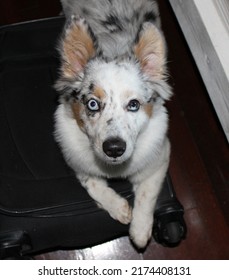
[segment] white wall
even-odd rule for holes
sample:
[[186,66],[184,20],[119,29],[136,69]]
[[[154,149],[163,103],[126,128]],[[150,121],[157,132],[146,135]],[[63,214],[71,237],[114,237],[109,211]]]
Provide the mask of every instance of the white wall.
[[228,141],[229,141],[229,0],[169,0],[179,22],[182,30],[187,41],[209,94]]

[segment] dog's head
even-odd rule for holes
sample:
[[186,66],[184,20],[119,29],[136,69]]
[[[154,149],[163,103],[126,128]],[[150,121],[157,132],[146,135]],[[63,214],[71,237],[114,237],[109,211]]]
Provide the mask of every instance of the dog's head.
[[60,44],[60,50],[62,61],[60,77],[56,84],[56,88],[61,92],[61,102],[69,105],[77,124],[88,137],[96,157],[109,164],[119,164],[131,159],[138,137],[144,130],[154,115],[157,108],[161,107],[164,101],[170,97],[171,93],[170,89],[166,82],[165,55],[165,46],[163,37],[158,29],[151,22],[144,23],[139,33],[131,51],[128,55],[112,60],[103,57],[98,49],[96,41],[90,29],[87,25],[84,19],[73,17],[71,21],[65,29],[63,38]]

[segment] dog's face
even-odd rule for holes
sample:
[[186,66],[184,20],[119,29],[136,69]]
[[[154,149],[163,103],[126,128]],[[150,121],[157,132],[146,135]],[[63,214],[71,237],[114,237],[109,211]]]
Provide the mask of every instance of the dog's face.
[[133,47],[133,57],[124,58],[119,60],[108,61],[96,56],[96,49],[94,39],[83,19],[73,19],[72,22],[66,30],[61,47],[61,53],[63,61],[61,70],[62,74],[57,84],[57,88],[61,90],[65,89],[65,96],[70,106],[77,124],[88,137],[96,157],[108,164],[120,164],[130,159],[134,151],[137,139],[153,116],[155,104],[157,99],[163,100],[168,98],[170,94],[170,90],[164,80],[164,76],[165,72],[164,65],[165,52],[164,47],[164,42],[158,30],[151,24],[146,24],[139,35],[138,41]]
[[123,162],[130,158],[133,152],[137,137],[146,124],[149,119],[152,115],[153,105],[151,92],[146,86],[137,67],[132,64],[124,62],[117,63],[113,62],[105,63],[96,59],[89,63],[81,88],[79,99],[72,103],[72,107],[76,120],[83,131],[87,134],[96,155],[105,162],[115,164]]

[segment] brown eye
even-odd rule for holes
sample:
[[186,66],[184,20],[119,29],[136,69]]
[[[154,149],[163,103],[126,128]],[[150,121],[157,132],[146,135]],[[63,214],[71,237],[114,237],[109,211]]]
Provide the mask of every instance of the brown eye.
[[87,103],[87,107],[90,111],[94,111],[95,112],[100,110],[100,106],[99,102],[94,99],[90,99]]
[[138,100],[134,99],[135,100],[131,100],[128,104],[127,106],[127,110],[133,112],[137,112],[139,110],[140,106],[140,104]]

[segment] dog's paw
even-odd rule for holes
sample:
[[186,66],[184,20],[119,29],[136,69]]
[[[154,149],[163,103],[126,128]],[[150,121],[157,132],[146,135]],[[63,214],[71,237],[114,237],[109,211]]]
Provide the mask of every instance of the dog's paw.
[[124,224],[128,224],[131,222],[132,214],[132,209],[129,204],[128,201],[122,198],[120,198],[119,201],[117,201],[107,209],[110,215],[113,219],[117,220],[121,223]]
[[[129,235],[130,233],[130,238],[135,245],[139,248],[145,248],[147,244],[151,237],[152,233],[152,224],[151,220],[149,223],[144,223],[141,222],[137,223],[136,221],[132,221],[130,226]],[[146,222],[146,220],[144,221]]]

